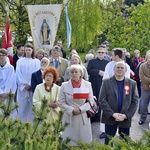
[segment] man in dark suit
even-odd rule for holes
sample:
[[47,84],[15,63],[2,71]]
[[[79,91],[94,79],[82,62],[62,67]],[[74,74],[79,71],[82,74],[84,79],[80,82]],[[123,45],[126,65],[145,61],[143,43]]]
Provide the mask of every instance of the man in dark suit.
[[103,111],[101,123],[105,123],[105,135],[106,133],[105,140],[105,144],[108,144],[110,139],[108,138],[115,136],[118,127],[119,128],[118,130],[120,137],[124,138],[124,134],[128,136],[130,135],[131,120],[136,110],[139,97],[138,94],[136,83],[134,80],[125,77],[125,73],[127,69],[124,61],[120,61],[119,63],[118,61],[114,67],[114,76],[111,77],[104,80],[102,84],[100,92],[99,99],[100,106]]
[[41,61],[41,69],[33,73],[32,72],[31,83],[31,87],[33,94],[34,92],[34,91],[37,85],[43,82],[42,75],[43,71],[49,66],[49,62],[50,62],[48,58],[44,57],[43,57]]
[[14,65],[14,69],[16,69],[16,65],[19,58],[23,57],[24,53],[24,45],[22,44],[18,44],[17,46],[17,50],[15,55],[14,53],[13,59]]

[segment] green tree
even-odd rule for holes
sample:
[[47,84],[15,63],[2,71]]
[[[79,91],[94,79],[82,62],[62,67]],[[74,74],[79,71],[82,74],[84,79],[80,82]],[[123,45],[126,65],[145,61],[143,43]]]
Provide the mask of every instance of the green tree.
[[128,48],[126,49],[132,53],[134,49],[137,49],[142,50],[144,55],[147,50],[148,50],[149,46],[149,40],[150,32],[149,27],[150,23],[150,18],[149,14],[150,12],[148,8],[150,7],[150,3],[148,2],[144,4],[145,5],[140,4],[137,6],[132,5],[131,7],[125,7],[125,6],[122,1],[118,1],[114,3],[110,3],[106,5],[102,5],[101,7],[103,10],[103,14],[102,16],[103,20],[102,25],[103,23],[103,33],[105,33],[105,36],[107,40],[111,43],[111,45],[110,49],[116,47],[123,47]]
[[25,5],[29,4],[30,2],[29,0],[25,1],[20,0],[16,1],[14,0],[10,1],[8,0],[4,0],[6,1],[2,1],[4,2],[1,6],[1,12],[6,12],[3,14],[5,14],[3,19],[5,20],[5,19],[7,15],[8,10],[9,12],[9,17],[11,22],[11,26],[12,30],[15,35],[15,43],[25,43],[27,38],[27,36],[29,32],[29,25],[27,15],[25,8]]
[[[68,0],[67,7],[68,5],[68,12],[70,20],[72,27],[72,43],[71,47],[77,48],[78,52],[85,52],[91,48],[96,48],[98,44],[98,37],[101,43],[106,39],[112,44],[110,48],[119,47],[124,47],[128,49],[126,50],[132,51],[136,48],[141,50],[145,53],[149,46],[149,39],[150,32],[149,27],[150,17],[149,18],[150,9],[149,11],[150,2],[146,0],[144,4],[132,5],[130,7],[126,7],[126,6],[122,0],[118,0],[114,2],[111,0],[109,0],[103,3],[98,0]],[[10,0],[5,0],[0,3],[1,7],[1,13],[3,25],[5,22],[3,17],[7,15],[6,14],[5,6],[9,5],[10,13],[10,17],[12,25],[16,35],[16,39],[15,43],[21,42],[25,43],[27,39],[27,35],[30,34],[30,28],[27,13],[24,6],[30,4],[34,5],[35,4],[62,4],[64,0],[44,0],[40,1],[30,0],[25,1],[19,0],[18,1],[14,0],[8,1]],[[66,12],[62,11],[61,17],[56,38],[55,40],[62,39],[65,47],[66,47],[66,28],[65,13]]]
[[[90,48],[91,46],[93,49],[93,44],[96,48],[97,44],[97,37],[101,32],[101,23],[100,25],[101,19],[101,11],[99,7],[101,1],[97,0],[71,0],[67,3],[68,7],[68,11],[72,28],[72,47],[76,47],[78,50],[80,52]],[[4,0],[4,2],[1,8],[1,12],[4,11],[6,15],[6,10],[3,8],[8,5],[10,10],[10,14],[9,16],[11,20],[11,24],[13,25],[16,39],[15,42],[16,43],[20,42],[25,43],[27,39],[27,35],[30,34],[30,30],[27,13],[24,6],[26,5],[33,4],[33,5],[38,4],[54,4],[63,3],[63,0],[50,0],[52,1],[47,0],[37,1],[33,0],[29,0],[25,1],[19,0],[18,1],[14,0],[10,1],[8,0]],[[56,39],[62,39],[66,48],[66,26],[65,15],[64,10],[62,13],[60,22]]]
[[83,52],[90,48],[97,47],[98,40],[94,37],[97,37],[101,32],[102,25],[101,24],[101,11],[99,5],[100,7],[100,1],[98,0],[77,0],[73,0],[68,4],[69,10],[69,14],[72,27],[72,47],[76,47],[79,52]]

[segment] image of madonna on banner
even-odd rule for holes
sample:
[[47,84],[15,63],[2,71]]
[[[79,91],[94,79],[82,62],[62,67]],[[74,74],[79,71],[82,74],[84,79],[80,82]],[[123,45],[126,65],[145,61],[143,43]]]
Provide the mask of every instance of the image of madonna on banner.
[[46,19],[43,19],[43,22],[41,26],[42,42],[43,40],[42,44],[45,45],[50,45],[50,29],[51,31],[50,27],[47,22]]
[[61,13],[63,5],[61,4],[53,4],[51,5],[27,5],[26,8],[28,13],[30,25],[33,41],[34,46],[35,50],[41,48],[45,50],[45,52],[47,52],[52,48],[54,44],[57,31],[59,23]]

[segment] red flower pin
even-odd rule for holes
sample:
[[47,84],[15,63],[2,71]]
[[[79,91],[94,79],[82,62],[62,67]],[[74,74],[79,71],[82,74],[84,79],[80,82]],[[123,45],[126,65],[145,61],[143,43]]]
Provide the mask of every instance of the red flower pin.
[[128,95],[129,93],[130,88],[129,85],[125,85],[124,88],[125,90],[125,94]]

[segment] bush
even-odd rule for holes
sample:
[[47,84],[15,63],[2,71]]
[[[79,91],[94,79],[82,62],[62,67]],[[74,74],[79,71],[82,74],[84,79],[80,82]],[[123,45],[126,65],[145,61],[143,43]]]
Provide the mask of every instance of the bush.
[[61,132],[65,129],[66,123],[63,127],[62,122],[62,118],[63,112],[59,112],[59,119],[55,122],[50,124],[45,122],[48,110],[47,105],[47,100],[43,97],[41,109],[37,111],[33,106],[33,110],[35,114],[34,122],[33,124],[27,121],[25,123],[21,122],[19,118],[13,119],[9,117],[11,113],[14,109],[14,105],[15,106],[16,109],[17,107],[18,106],[13,104],[14,96],[11,92],[8,95],[7,103],[3,103],[2,99],[0,103],[0,109],[1,107],[3,113],[0,117],[1,124],[0,125],[0,139],[1,137],[0,144],[0,149],[3,150],[38,150],[36,149],[45,150],[52,150],[56,149],[57,150],[70,149],[68,144],[70,140],[69,139],[69,138],[64,141],[63,140],[61,134]]
[[64,130],[67,125],[68,124],[62,125],[62,119],[63,113],[61,110],[59,114],[59,118],[56,122],[52,123],[46,123],[45,120],[47,115],[46,115],[49,110],[46,106],[48,101],[44,98],[43,97],[41,109],[37,111],[33,106],[33,110],[35,114],[34,123],[32,124],[28,122],[28,118],[26,122],[21,122],[19,118],[13,119],[9,117],[14,108],[16,108],[19,106],[16,104],[14,104],[14,95],[10,92],[7,99],[5,103],[1,100],[0,101],[0,107],[2,111],[2,113],[0,116],[0,149],[3,150],[99,150],[97,149],[104,150],[142,150],[140,149],[149,150],[150,148],[150,131],[148,130],[144,130],[145,134],[144,135],[140,140],[136,141],[134,141],[128,137],[125,137],[125,140],[122,140],[115,137],[110,141],[109,145],[104,145],[94,141],[90,144],[84,143],[81,141],[78,142],[78,147],[73,147],[69,146],[69,142],[70,140],[68,137],[67,139],[63,141],[61,134]]

